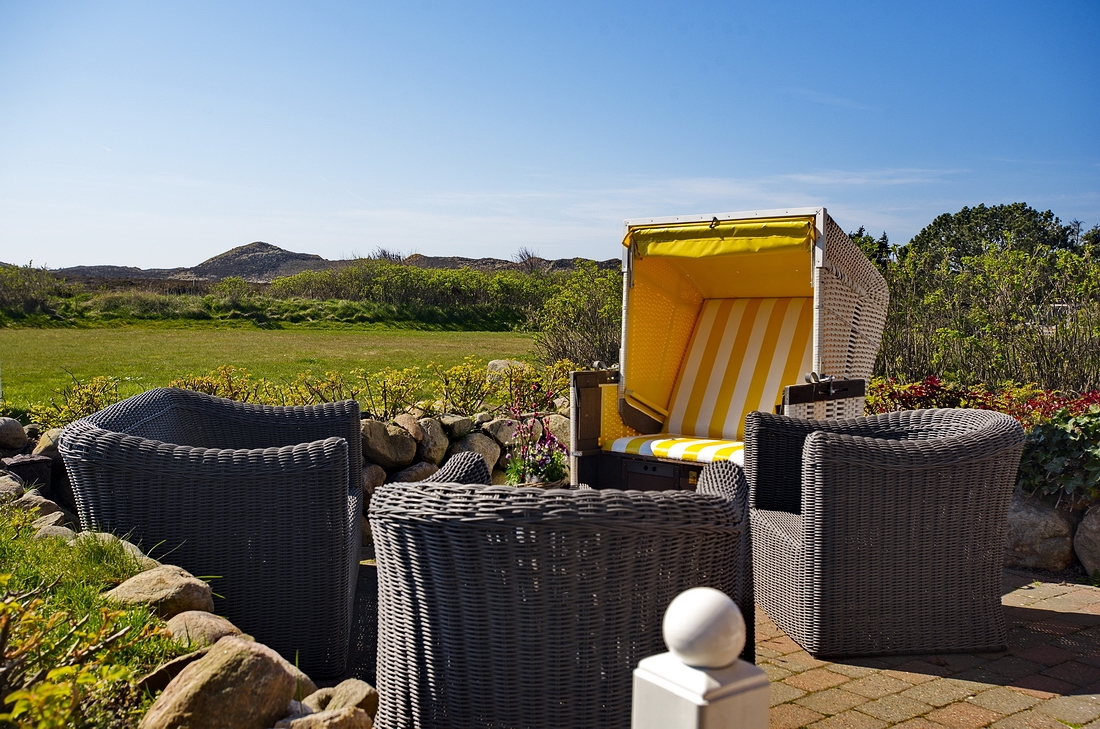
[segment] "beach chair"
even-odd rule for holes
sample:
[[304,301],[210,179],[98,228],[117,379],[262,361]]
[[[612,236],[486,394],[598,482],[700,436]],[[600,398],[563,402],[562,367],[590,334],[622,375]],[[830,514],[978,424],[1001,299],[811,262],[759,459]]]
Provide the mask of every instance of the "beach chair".
[[571,481],[599,488],[652,489],[694,489],[703,464],[726,460],[743,463],[745,416],[756,410],[814,419],[862,416],[865,379],[871,375],[885,321],[888,297],[885,279],[822,207],[699,216],[627,220],[623,242],[623,329],[619,367],[574,372],[571,379]]

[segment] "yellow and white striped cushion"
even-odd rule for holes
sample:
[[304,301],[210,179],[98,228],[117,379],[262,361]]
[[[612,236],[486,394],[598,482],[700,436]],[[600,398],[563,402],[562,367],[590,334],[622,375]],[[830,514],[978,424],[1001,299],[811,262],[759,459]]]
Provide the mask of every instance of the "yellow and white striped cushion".
[[744,443],[738,441],[694,438],[665,434],[651,435],[619,438],[605,445],[605,449],[614,452],[636,455],[649,456],[694,462],[707,463],[722,461],[731,461],[743,466]]
[[673,395],[665,430],[669,433],[735,441],[743,438],[745,416],[754,409],[772,412],[781,399],[784,386],[799,383],[802,374],[812,369],[813,298],[791,298],[715,299],[704,301]]

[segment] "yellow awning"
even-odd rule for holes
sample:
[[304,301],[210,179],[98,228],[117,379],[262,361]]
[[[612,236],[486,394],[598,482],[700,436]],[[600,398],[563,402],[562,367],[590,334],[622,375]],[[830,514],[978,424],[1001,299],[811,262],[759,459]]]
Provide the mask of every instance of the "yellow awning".
[[814,216],[795,217],[656,225],[632,228],[622,242],[624,246],[635,245],[635,255],[640,258],[649,256],[695,258],[753,253],[798,250],[810,251],[814,234]]

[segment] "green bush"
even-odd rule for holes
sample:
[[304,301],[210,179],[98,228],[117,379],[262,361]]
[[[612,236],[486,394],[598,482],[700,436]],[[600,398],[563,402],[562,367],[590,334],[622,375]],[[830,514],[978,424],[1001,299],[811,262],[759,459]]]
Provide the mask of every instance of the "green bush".
[[1035,426],[1027,434],[1017,482],[1025,490],[1057,498],[1061,502],[1072,507],[1082,505],[1100,499],[1100,405],[1094,405],[1088,411],[1076,414],[1063,411],[1049,421]]
[[70,293],[63,281],[51,274],[44,268],[35,268],[32,263],[25,266],[16,266],[0,265],[0,312],[15,318],[22,318],[26,315],[42,312],[50,312],[50,302],[52,298]]
[[600,270],[593,262],[579,262],[577,269],[565,277],[559,290],[550,296],[542,307],[532,313],[529,319],[530,327],[536,331],[535,344],[541,360],[548,363],[563,360],[589,364],[598,361],[610,364],[618,361],[621,335],[622,273],[616,270]]

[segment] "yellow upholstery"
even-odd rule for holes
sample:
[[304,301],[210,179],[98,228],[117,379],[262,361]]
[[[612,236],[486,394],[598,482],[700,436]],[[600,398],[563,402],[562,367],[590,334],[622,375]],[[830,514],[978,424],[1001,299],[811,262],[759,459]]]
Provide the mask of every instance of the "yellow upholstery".
[[703,303],[674,391],[665,430],[670,433],[706,438],[743,440],[745,416],[754,409],[772,412],[781,399],[784,386],[798,383],[802,373],[812,370],[812,341],[813,307],[811,298],[710,299]]
[[708,463],[720,461],[732,461],[743,466],[744,442],[726,440],[690,438],[665,434],[619,438],[605,445],[605,450],[627,454],[659,457],[692,462]]

